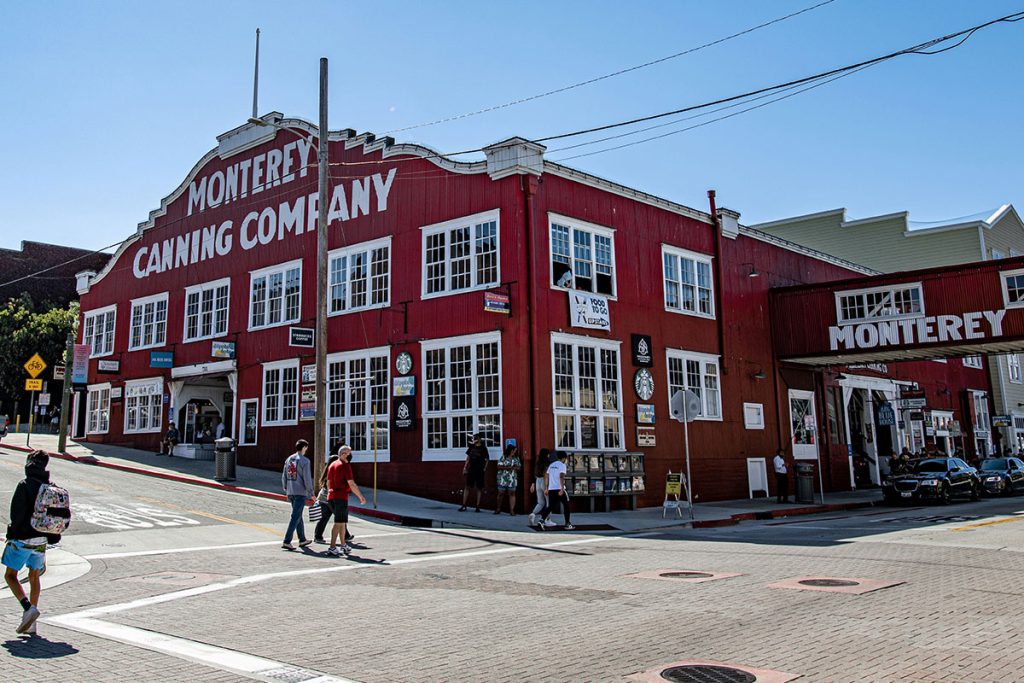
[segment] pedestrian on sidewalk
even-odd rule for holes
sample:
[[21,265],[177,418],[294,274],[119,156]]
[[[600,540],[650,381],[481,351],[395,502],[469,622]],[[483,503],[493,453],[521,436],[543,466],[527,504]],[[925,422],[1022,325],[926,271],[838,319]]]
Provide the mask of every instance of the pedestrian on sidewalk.
[[516,495],[518,484],[518,473],[522,466],[517,445],[508,444],[497,464],[497,486],[498,490],[496,508],[494,514],[500,514],[503,495],[507,495],[509,502],[510,515],[515,517]]
[[327,468],[328,499],[332,508],[334,519],[334,524],[332,528],[330,546],[326,553],[332,556],[349,555],[352,549],[345,540],[349,513],[348,508],[348,501],[350,493],[354,493],[362,505],[367,504],[365,499],[354,479],[354,474],[350,464],[352,449],[347,445],[341,445],[338,452],[339,458]]
[[[10,523],[7,528],[2,563],[5,567],[5,580],[12,593],[22,606],[23,614],[17,634],[34,634],[36,621],[40,615],[38,607],[41,588],[40,578],[45,569],[45,553],[47,545],[59,543],[63,532],[71,522],[67,492],[51,484],[47,468],[49,457],[45,452],[37,450],[28,455],[25,467],[25,479],[18,483],[12,498],[10,509]],[[28,566],[30,593],[27,598],[18,578],[18,572]],[[36,508],[40,500],[44,509],[37,513]]]
[[305,455],[309,445],[306,440],[300,439],[295,446],[295,452],[286,459],[282,473],[282,487],[291,505],[291,515],[283,543],[282,548],[288,550],[295,550],[292,541],[293,534],[297,532],[300,548],[308,547],[313,542],[306,539],[302,514],[305,507],[312,504],[312,499],[314,494],[310,463],[309,459]]
[[565,462],[567,457],[566,451],[558,450],[553,460],[549,466],[545,475],[545,489],[547,493],[547,503],[540,513],[540,530],[557,525],[548,519],[552,513],[562,512],[564,516],[564,530],[572,530],[576,528],[571,524],[570,515],[570,501],[565,487],[567,470]]
[[476,488],[476,512],[480,512],[480,505],[485,479],[487,465],[489,461],[489,455],[486,447],[483,443],[483,433],[477,433],[472,437],[472,441],[466,452],[466,459],[463,470],[465,482],[462,505],[457,511],[466,511],[470,488]]
[[789,488],[788,465],[785,457],[784,450],[780,448],[776,453],[773,460],[773,466],[776,480],[777,498],[777,504],[788,503],[788,492]]
[[168,429],[157,453],[158,456],[163,455],[165,450],[167,456],[173,456],[173,449],[180,441],[180,436],[174,422],[170,421]]
[[530,485],[530,492],[536,494],[536,504],[529,516],[529,525],[534,526],[538,514],[542,511],[547,504],[547,493],[545,483],[545,477],[547,469],[550,464],[550,451],[546,448],[540,448],[533,467],[533,472],[535,476],[535,482]]

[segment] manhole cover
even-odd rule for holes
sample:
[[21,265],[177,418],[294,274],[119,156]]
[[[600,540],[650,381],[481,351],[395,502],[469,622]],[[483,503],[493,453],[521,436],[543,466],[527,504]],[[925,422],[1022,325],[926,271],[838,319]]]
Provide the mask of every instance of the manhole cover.
[[704,665],[685,665],[668,668],[662,671],[660,675],[665,680],[675,683],[755,683],[757,678],[749,672],[729,667]]
[[667,578],[690,579],[700,579],[713,577],[714,575],[710,573],[693,571],[679,571],[675,572],[662,572],[659,576]]
[[851,587],[861,585],[856,581],[833,579],[810,579],[799,581],[800,585],[815,587]]

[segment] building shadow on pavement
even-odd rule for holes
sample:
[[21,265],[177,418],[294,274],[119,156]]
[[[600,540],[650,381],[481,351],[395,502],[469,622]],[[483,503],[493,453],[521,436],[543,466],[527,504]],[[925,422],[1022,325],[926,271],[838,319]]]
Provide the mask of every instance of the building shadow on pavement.
[[12,656],[24,659],[53,659],[77,654],[79,650],[68,643],[59,641],[52,641],[40,636],[28,636],[6,641],[0,645]]

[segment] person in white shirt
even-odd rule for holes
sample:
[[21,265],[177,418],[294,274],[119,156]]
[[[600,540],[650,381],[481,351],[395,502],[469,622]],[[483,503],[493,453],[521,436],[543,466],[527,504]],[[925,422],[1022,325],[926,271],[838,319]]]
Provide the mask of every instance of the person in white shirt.
[[225,425],[219,417],[214,418],[215,425],[215,429],[214,433],[215,439],[223,438],[225,430]]
[[783,449],[779,448],[776,453],[773,460],[773,465],[775,474],[777,494],[777,503],[788,503],[788,491],[789,485],[788,468]]
[[547,527],[557,526],[548,519],[552,512],[563,512],[565,524],[563,529],[572,531],[575,527],[570,522],[570,502],[565,488],[566,482],[565,477],[567,469],[565,462],[568,455],[563,451],[557,451],[554,460],[549,466],[545,475],[545,488],[547,492],[547,502],[540,514],[540,524],[539,529],[543,531]]

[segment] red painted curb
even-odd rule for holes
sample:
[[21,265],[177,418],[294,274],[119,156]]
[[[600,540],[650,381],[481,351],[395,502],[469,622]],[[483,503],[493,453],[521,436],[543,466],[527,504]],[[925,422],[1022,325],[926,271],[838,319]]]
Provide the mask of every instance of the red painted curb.
[[[286,501],[288,497],[283,494],[274,493],[246,487],[237,486],[186,475],[155,471],[144,468],[105,462],[92,457],[87,458],[80,458],[70,454],[45,451],[50,457],[102,467],[189,484],[203,486],[235,493],[276,500]],[[377,518],[398,523],[402,523],[403,517],[397,514],[375,509],[352,506],[349,511],[365,516]],[[38,449],[8,444],[0,444],[6,448],[28,453]]]

